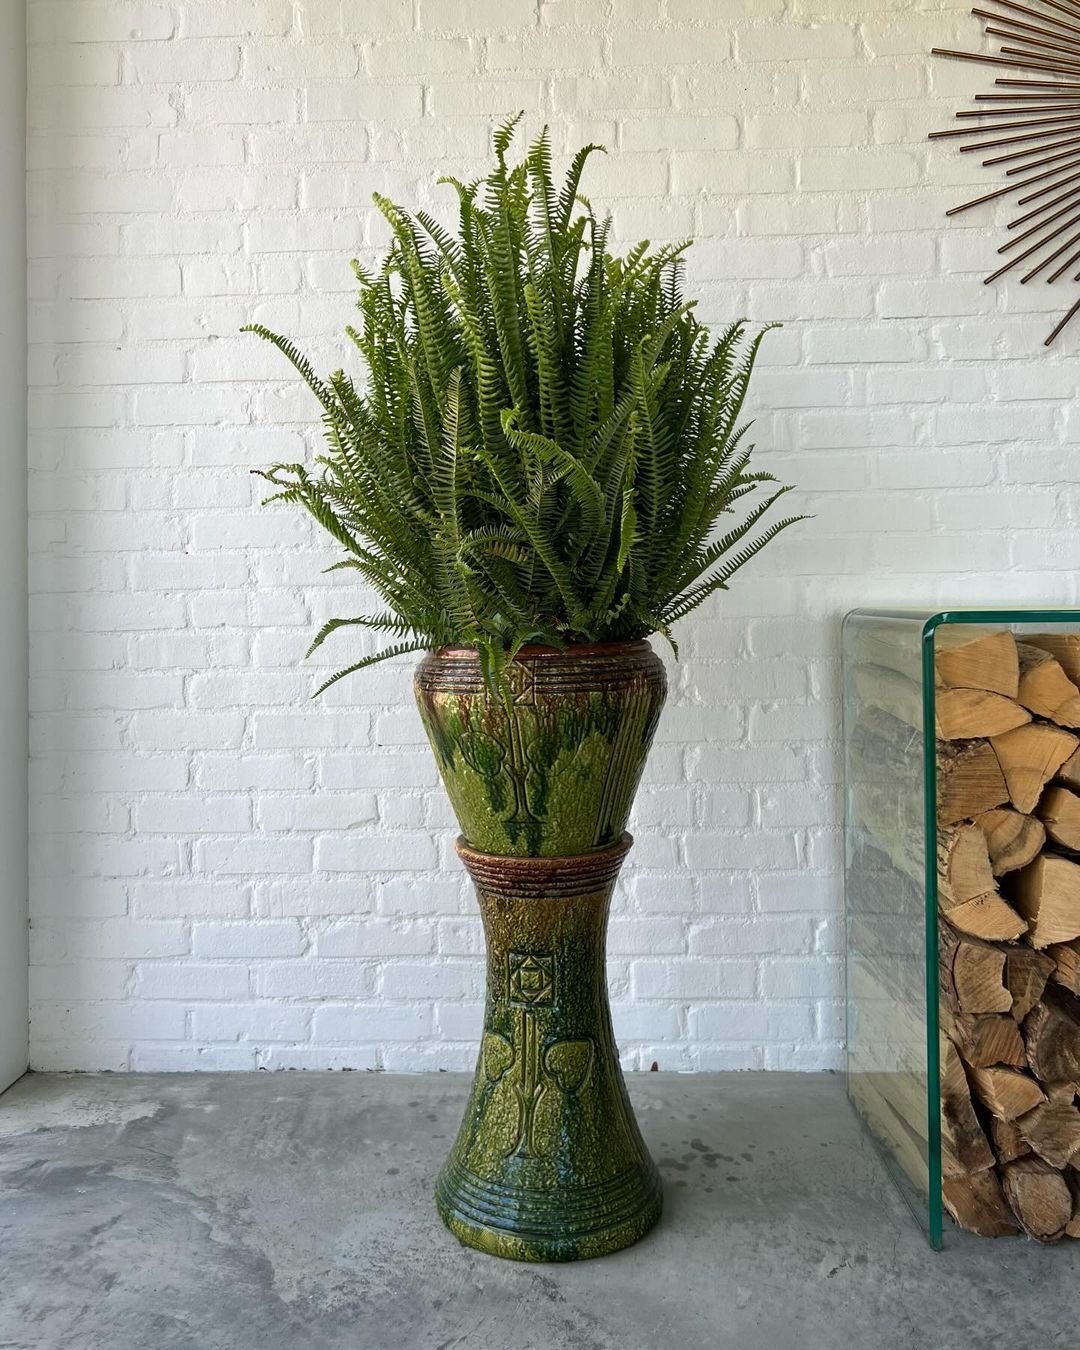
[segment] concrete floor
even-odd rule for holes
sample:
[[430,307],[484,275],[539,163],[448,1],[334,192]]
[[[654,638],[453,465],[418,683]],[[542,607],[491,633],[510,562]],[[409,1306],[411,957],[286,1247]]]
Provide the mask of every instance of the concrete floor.
[[784,1075],[634,1076],[629,1085],[644,1132],[665,1177],[667,1209],[659,1229],[637,1247],[598,1261],[562,1266],[517,1266],[460,1247],[438,1222],[430,1199],[435,1172],[456,1130],[468,1086],[463,1077],[296,1073],[169,1076],[27,1076],[0,1099],[0,1350],[658,1350],[1036,1350],[1077,1344],[1080,1242],[1046,1250],[1022,1240],[981,1241],[954,1235],[945,1254],[931,1253],[857,1126],[837,1077]]

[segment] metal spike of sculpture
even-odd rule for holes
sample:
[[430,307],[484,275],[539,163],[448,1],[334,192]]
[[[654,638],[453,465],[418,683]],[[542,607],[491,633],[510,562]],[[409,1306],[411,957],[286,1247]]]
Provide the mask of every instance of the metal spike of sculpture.
[[[1009,236],[997,251],[1004,262],[984,279],[987,285],[1024,264],[1019,283],[1058,281],[1080,263],[1080,0],[992,0],[990,7],[972,9],[997,51],[982,54],[934,47],[932,55],[1025,73],[995,78],[995,92],[975,94],[976,107],[956,113],[963,127],[930,133],[930,140],[964,139],[959,152],[969,154],[997,151],[981,161],[986,167],[1000,167],[1006,185],[955,206],[946,213],[949,217],[995,200],[1015,197],[1018,208],[1029,207],[1007,223]],[[1080,310],[1078,298],[1044,341],[1049,347]],[[1080,283],[1080,269],[1070,279]]]

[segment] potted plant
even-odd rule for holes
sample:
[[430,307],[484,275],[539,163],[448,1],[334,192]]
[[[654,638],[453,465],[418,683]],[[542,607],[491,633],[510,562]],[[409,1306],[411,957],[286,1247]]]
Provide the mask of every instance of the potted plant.
[[287,339],[254,325],[290,359],[321,403],[328,445],[316,468],[279,464],[265,472],[278,500],[302,504],[342,547],[340,562],[383,602],[383,612],[328,621],[311,646],[350,625],[390,636],[391,643],[354,661],[321,687],[386,657],[424,650],[414,681],[420,712],[463,832],[457,848],[476,885],[488,943],[487,1000],[478,1067],[461,1132],[436,1186],[439,1211],[461,1241],[518,1260],[567,1260],[613,1251],[643,1236],[661,1212],[660,1183],[629,1106],[613,1040],[605,984],[605,932],[611,889],[631,841],[624,828],[666,693],[664,666],[648,644],[703,602],[793,519],[755,527],[787,488],[772,488],[726,531],[717,526],[772,476],[752,471],[741,412],[762,333],[746,343],[742,322],[713,338],[681,294],[683,244],[612,254],[609,227],[578,189],[592,144],[579,151],[557,189],[546,130],[518,164],[507,163],[516,117],[494,135],[494,169],[482,183],[448,182],[459,198],[457,233],[375,196],[394,236],[389,252],[374,273],[356,265],[361,327],[347,330],[368,368],[362,392],[341,370],[323,380]]

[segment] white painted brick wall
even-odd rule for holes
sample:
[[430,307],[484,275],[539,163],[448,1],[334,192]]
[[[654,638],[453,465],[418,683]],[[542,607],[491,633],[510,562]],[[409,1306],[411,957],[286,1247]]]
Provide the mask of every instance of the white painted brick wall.
[[997,241],[988,218],[942,216],[982,171],[925,139],[979,83],[979,71],[929,60],[928,47],[977,40],[966,2],[803,0],[30,0],[33,745],[33,1062],[38,1068],[466,1068],[480,1023],[481,935],[472,899],[451,851],[453,826],[410,703],[409,664],[372,670],[310,703],[314,679],[353,650],[344,639],[306,667],[299,660],[315,625],[355,604],[345,584],[321,574],[334,550],[295,513],[261,511],[251,468],[313,452],[315,407],[274,352],[236,331],[254,319],[291,333],[324,365],[339,358],[353,297],[349,255],[370,258],[386,240],[370,192],[448,212],[437,175],[481,173],[493,119],[523,106],[531,132],[549,120],[560,153],[597,138],[615,151],[592,170],[589,193],[613,209],[620,240],[698,235],[690,271],[706,319],[785,320],[767,346],[753,398],[764,462],[797,484],[814,521],[773,546],[725,597],[682,627],[683,658],[635,818],[638,842],[617,896],[611,934],[612,1001],[627,1065],[676,1069],[837,1067],[841,1035],[837,632],[842,611],[865,603],[1075,602],[1080,420],[1075,408],[1078,327],[1050,354],[1041,345],[1062,292],[980,284]]

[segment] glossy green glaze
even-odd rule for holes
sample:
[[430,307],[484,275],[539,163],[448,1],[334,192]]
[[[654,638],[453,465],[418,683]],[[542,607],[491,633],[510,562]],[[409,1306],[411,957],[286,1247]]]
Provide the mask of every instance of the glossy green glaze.
[[484,852],[518,856],[569,856],[611,844],[622,835],[667,691],[663,664],[645,642],[577,646],[562,651],[540,647],[524,647],[509,667],[507,699],[495,698],[484,683],[476,653],[470,649],[443,649],[424,658],[416,671],[416,699],[449,796],[466,840]]
[[484,683],[476,652],[446,648],[423,659],[414,681],[420,712],[464,836],[457,846],[477,888],[489,951],[484,1032],[472,1092],[457,1142],[438,1179],[436,1198],[441,1216],[461,1241],[491,1253],[518,1260],[559,1261],[602,1255],[637,1241],[657,1221],[662,1203],[659,1181],[630,1109],[613,1039],[605,981],[605,936],[611,888],[631,841],[624,829],[667,690],[664,668],[646,642],[522,650],[508,668],[507,693],[496,698]]
[[471,1095],[455,1147],[440,1174],[435,1192],[440,1215],[462,1242],[490,1253],[517,1260],[566,1261],[607,1254],[639,1240],[659,1218],[662,1203],[659,1176],[642,1140],[627,1097],[612,1032],[605,980],[605,934],[610,897],[617,872],[631,842],[627,834],[613,846],[574,858],[525,859],[479,853],[460,841],[457,848],[476,885],[488,946],[487,991],[483,1038]]

